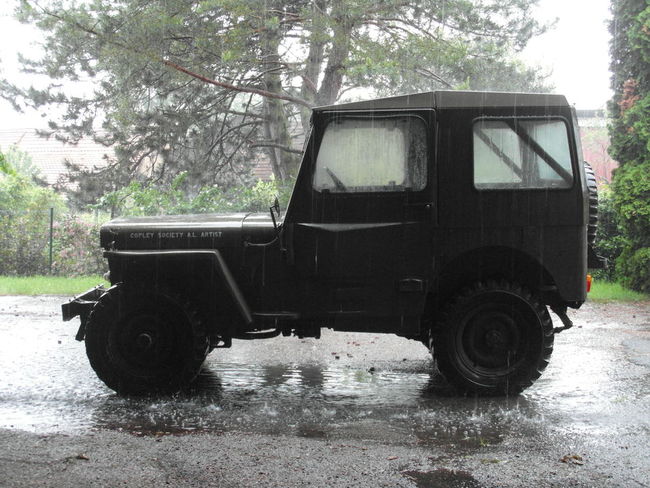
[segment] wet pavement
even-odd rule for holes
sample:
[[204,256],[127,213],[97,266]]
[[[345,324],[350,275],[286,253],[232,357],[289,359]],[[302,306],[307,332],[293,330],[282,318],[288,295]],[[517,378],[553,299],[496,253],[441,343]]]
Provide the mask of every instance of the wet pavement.
[[550,366],[532,388],[515,398],[457,398],[435,372],[428,351],[419,343],[387,335],[336,333],[325,330],[320,340],[289,338],[233,342],[233,348],[213,350],[191,393],[169,397],[136,399],[120,398],[98,381],[86,358],[83,344],[73,340],[78,322],[64,323],[60,320],[61,297],[0,297],[0,426],[5,440],[26,435],[72,437],[104,432],[151,438],[214,435],[232,439],[250,435],[295,442],[316,442],[310,448],[357,445],[388,452],[384,460],[391,461],[390,451],[416,450],[418,462],[400,464],[399,475],[405,486],[522,486],[532,479],[540,486],[619,486],[650,486],[650,463],[647,458],[650,446],[650,304],[587,305],[572,315],[577,327],[557,336]]

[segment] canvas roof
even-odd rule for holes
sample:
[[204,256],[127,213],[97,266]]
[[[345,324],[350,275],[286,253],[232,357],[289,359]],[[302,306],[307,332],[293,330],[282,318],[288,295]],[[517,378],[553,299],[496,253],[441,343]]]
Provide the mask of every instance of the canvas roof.
[[564,95],[529,93],[490,92],[466,91],[433,91],[385,98],[318,107],[315,111],[342,110],[365,110],[388,109],[417,108],[432,108],[437,109],[458,108],[509,107],[532,106],[546,107],[557,106],[567,106],[568,103]]

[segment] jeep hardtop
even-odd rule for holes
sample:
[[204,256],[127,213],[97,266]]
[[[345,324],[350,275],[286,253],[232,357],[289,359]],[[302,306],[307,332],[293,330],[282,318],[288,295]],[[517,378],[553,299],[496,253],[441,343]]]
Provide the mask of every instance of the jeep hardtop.
[[[543,94],[440,91],[316,108],[292,196],[285,212],[274,205],[268,214],[190,215],[114,219],[101,227],[100,239],[109,267],[111,288],[96,287],[62,306],[64,321],[80,315],[81,322],[76,338],[84,341],[93,370],[109,387],[122,394],[178,391],[195,379],[207,354],[214,348],[231,347],[234,339],[270,338],[278,335],[319,338],[321,329],[396,334],[430,347],[440,372],[462,393],[517,394],[536,380],[549,361],[555,333],[571,326],[566,307],[577,308],[586,300],[588,260],[593,267],[600,263],[590,248],[595,229],[596,196],[594,174],[583,164],[575,112],[563,96]],[[547,308],[553,310],[563,325],[554,328]]]

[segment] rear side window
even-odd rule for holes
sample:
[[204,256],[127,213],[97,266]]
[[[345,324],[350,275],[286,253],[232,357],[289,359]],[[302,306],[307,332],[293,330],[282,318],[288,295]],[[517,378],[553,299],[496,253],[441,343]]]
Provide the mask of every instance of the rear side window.
[[358,118],[342,118],[331,121],[326,127],[317,157],[313,185],[317,191],[344,192],[385,192],[411,190],[422,190],[426,185],[426,164],[427,158],[426,125],[421,118],[414,116]]
[[569,188],[573,183],[573,176],[567,126],[563,120],[547,119],[513,119],[479,119],[474,122],[473,131],[473,142],[474,184],[477,189],[524,189]]

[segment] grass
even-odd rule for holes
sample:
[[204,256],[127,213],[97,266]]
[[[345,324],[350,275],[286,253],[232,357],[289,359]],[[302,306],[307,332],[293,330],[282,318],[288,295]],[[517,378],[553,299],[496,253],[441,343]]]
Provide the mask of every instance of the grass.
[[594,279],[591,290],[588,294],[588,300],[596,302],[609,302],[613,301],[624,302],[629,302],[650,300],[650,296],[645,294],[630,290],[617,283]]
[[74,295],[79,294],[99,284],[109,285],[101,276],[89,276],[68,278],[68,277],[39,276],[25,277],[18,277],[0,276],[0,295]]

